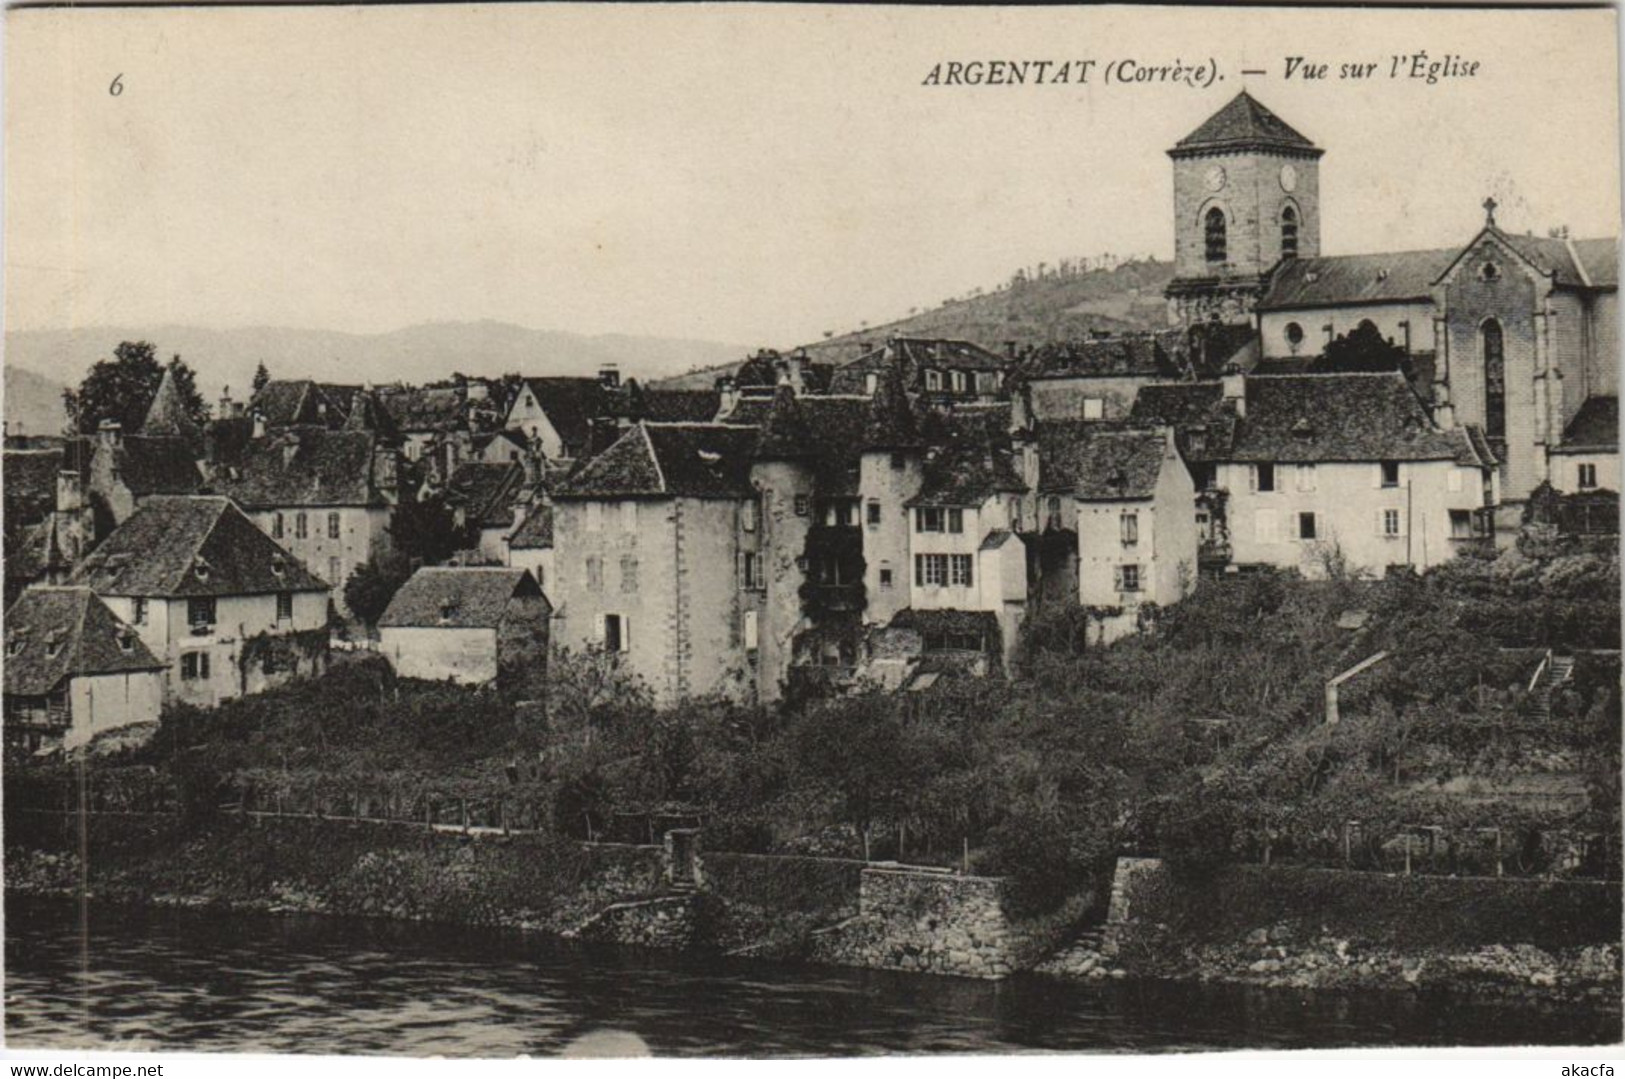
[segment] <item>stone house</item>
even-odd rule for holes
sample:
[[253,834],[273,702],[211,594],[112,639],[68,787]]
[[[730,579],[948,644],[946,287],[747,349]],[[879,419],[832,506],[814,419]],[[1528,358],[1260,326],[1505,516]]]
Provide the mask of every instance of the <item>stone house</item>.
[[231,498],[267,535],[305,565],[316,569],[333,588],[335,603],[344,614],[343,585],[358,566],[391,550],[388,526],[399,496],[399,450],[394,442],[353,422],[367,414],[367,405],[359,405],[341,430],[304,425],[279,427],[248,443],[235,458],[214,464],[212,489]]
[[909,612],[955,611],[991,613],[993,631],[984,643],[992,653],[1007,661],[1013,653],[1028,601],[1026,548],[1019,538],[1022,524],[1022,504],[1030,489],[1009,446],[995,440],[995,431],[977,431],[974,420],[966,430],[927,450],[920,490],[902,503],[909,523]]
[[105,731],[140,723],[157,723],[163,705],[165,663],[89,589],[80,586],[38,586],[27,589],[5,615],[5,656],[3,664],[5,741],[8,748],[36,751],[48,743],[71,749]]
[[1449,559],[1462,544],[1481,542],[1488,534],[1488,514],[1499,499],[1496,457],[1476,427],[1439,428],[1401,373],[1360,374],[1229,376],[1217,381],[1142,389],[1131,416],[1137,422],[1173,425],[1197,489],[1198,529],[1206,541],[1222,540],[1225,562],[1240,567],[1259,565],[1301,570],[1310,577],[1351,570],[1379,573],[1392,564],[1423,569]]
[[761,502],[750,478],[756,429],[719,424],[639,424],[554,489],[553,536],[557,561],[549,593],[556,605],[557,643],[573,649],[595,648],[618,654],[628,669],[647,684],[662,705],[715,691],[742,698],[753,691],[762,546]]
[[1184,378],[1184,331],[1176,329],[1150,334],[1138,334],[1040,346],[1023,355],[1019,368],[1032,418],[1039,422],[1063,420],[1121,421],[1127,417],[1139,389],[1146,385]]
[[542,686],[545,682],[552,607],[534,578],[524,569],[505,567],[422,567],[399,589],[380,621],[380,652],[390,660],[399,676],[431,680],[449,679],[466,684],[484,684],[496,681],[512,686]]
[[606,366],[597,377],[562,377],[524,378],[511,403],[503,423],[505,428],[522,432],[530,445],[547,460],[578,459],[589,454],[593,447],[595,422],[611,414],[610,398],[620,387],[618,370]]
[[523,464],[516,462],[487,464],[472,462],[461,465],[446,481],[444,497],[458,527],[469,531],[472,549],[468,560],[479,564],[500,565],[506,561],[508,539],[530,508],[532,493],[526,483],[527,472]]
[[217,496],[156,496],[149,499],[82,561],[70,582],[90,588],[166,666],[165,700],[209,706],[326,668],[330,587],[252,522],[231,500]]
[[1134,628],[1140,608],[1147,604],[1166,606],[1179,602],[1195,587],[1198,571],[1198,538],[1194,514],[1195,487],[1177,449],[1172,428],[1127,428],[1075,422],[1043,433],[1048,454],[1041,459],[1040,493],[1048,505],[1059,501],[1059,526],[1075,535],[1076,598],[1082,606],[1116,611],[1099,621],[1104,638],[1118,637]]
[[534,502],[517,527],[507,535],[505,564],[512,567],[526,569],[545,592],[554,587],[555,569],[554,538],[554,508],[550,500],[543,498]]
[[831,374],[829,394],[873,396],[892,371],[899,372],[905,392],[935,402],[992,402],[1008,399],[1007,377],[1014,365],[1013,346],[1002,356],[966,340],[893,336],[883,344],[838,367]]

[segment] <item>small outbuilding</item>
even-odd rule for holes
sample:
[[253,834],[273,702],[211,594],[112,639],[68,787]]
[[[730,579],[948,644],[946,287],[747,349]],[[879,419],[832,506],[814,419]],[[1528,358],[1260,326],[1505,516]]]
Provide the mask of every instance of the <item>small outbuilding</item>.
[[382,653],[389,658],[399,676],[431,680],[449,679],[466,684],[484,684],[499,680],[508,685],[541,685],[545,680],[551,605],[535,579],[526,569],[507,567],[423,567],[400,588],[379,622]]
[[164,694],[165,664],[86,586],[37,586],[27,589],[5,615],[4,726],[7,748],[34,751],[54,743],[72,749],[102,732],[135,724],[159,722]]

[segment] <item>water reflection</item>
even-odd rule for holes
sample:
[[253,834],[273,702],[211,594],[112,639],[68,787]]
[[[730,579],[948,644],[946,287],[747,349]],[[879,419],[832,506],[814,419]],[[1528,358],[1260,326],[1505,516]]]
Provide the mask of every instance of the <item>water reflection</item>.
[[1616,1039],[1619,1012],[1462,1003],[1438,995],[1306,993],[1143,983],[1077,984],[1028,975],[998,983],[683,956],[562,943],[518,934],[398,923],[119,908],[92,910],[87,941],[82,941],[74,904],[11,898],[6,909],[6,1026],[10,1044],[318,1053],[471,1056],[557,1055],[812,1055],[940,1052],[1139,1051],[1211,1048],[1382,1045],[1597,1044]]

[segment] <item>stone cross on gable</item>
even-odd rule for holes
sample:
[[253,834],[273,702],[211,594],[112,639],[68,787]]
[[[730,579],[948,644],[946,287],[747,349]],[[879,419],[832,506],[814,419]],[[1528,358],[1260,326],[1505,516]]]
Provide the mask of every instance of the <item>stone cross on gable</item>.
[[1492,197],[1487,197],[1482,204],[1486,212],[1486,227],[1495,227],[1496,223],[1494,214],[1498,204],[1496,200]]

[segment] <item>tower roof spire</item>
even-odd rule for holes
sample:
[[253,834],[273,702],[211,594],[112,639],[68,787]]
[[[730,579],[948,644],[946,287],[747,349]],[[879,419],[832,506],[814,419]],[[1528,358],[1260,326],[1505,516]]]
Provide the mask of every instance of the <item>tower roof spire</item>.
[[165,367],[160,384],[144,419],[140,433],[147,436],[161,436],[195,438],[201,435],[200,427],[187,411],[174,375],[174,367]]
[[1219,151],[1263,150],[1319,157],[1323,152],[1308,139],[1243,90],[1190,134],[1178,142],[1168,153],[1175,158]]

